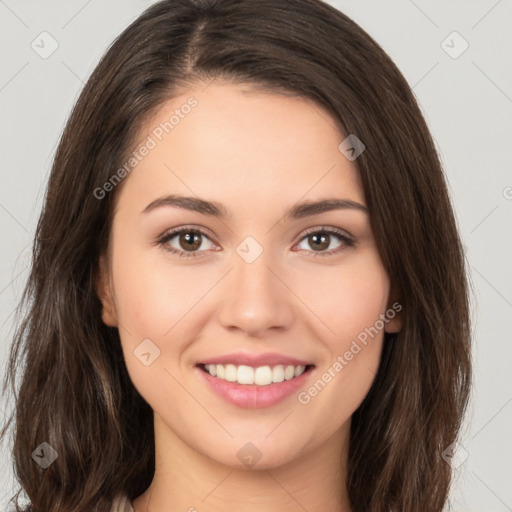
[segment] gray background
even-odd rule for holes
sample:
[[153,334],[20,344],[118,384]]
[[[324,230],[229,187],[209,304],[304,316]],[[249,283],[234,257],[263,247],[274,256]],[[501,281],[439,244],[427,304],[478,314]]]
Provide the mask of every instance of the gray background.
[[[469,512],[512,511],[512,378],[509,370],[512,360],[512,275],[510,262],[512,251],[512,60],[512,2],[508,0],[453,1],[401,0],[391,1],[339,0],[330,2],[351,17],[372,35],[392,57],[414,90],[432,132],[445,167],[471,271],[474,290],[473,309],[475,340],[475,387],[459,452],[457,475],[451,498],[451,510]],[[114,37],[152,2],[139,0],[101,2],[97,0],[39,1],[31,0],[0,0],[0,48],[2,59],[0,82],[1,126],[0,221],[0,314],[2,375],[13,325],[13,312],[27,276],[31,243],[56,145],[70,110],[88,76]],[[0,512],[13,492],[12,460],[5,442],[0,455]],[[59,46],[50,56],[40,55],[52,49],[53,38]],[[2,400],[2,412],[13,405]]]

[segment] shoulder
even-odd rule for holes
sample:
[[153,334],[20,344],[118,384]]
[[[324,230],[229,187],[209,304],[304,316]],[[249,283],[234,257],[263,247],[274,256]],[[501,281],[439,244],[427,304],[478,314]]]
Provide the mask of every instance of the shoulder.
[[[127,495],[123,493],[119,493],[114,499],[112,502],[112,507],[109,512],[134,512],[132,505]],[[28,505],[27,508],[21,509],[24,512],[32,512],[32,505]],[[15,509],[9,509],[8,512],[14,512]]]
[[[120,493],[115,496],[112,505],[111,512],[134,512],[132,505],[126,494]],[[32,505],[28,505],[29,506],[21,511],[23,512],[33,512]],[[9,512],[14,512],[14,509],[9,509]]]
[[134,512],[131,503],[128,498],[126,494],[122,493],[116,495],[113,501],[113,506],[112,504],[111,512]]

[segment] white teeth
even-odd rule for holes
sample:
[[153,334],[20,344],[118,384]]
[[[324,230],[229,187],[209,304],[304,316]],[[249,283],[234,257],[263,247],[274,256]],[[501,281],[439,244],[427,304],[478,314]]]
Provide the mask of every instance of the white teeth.
[[237,366],[232,364],[223,365],[219,364],[204,365],[204,369],[212,376],[231,382],[236,382],[243,384],[265,386],[275,383],[279,383],[285,380],[290,380],[303,374],[306,368],[305,366],[279,365],[271,367],[267,365],[255,368],[244,365]]
[[258,367],[254,372],[254,384],[261,386],[270,385],[272,382],[272,371],[270,366],[264,366],[262,367]]
[[237,375],[237,379],[238,383],[243,384],[254,384],[254,369],[248,366],[242,365],[238,367]]
[[276,383],[284,381],[284,369],[283,365],[278,365],[272,368],[272,381]]
[[237,379],[237,370],[236,366],[232,364],[229,364],[225,366],[225,380],[232,382],[235,382]]
[[305,366],[296,366],[294,370],[294,377],[297,377],[301,375],[305,370]]
[[287,366],[284,371],[284,376],[285,380],[291,380],[294,376],[294,370],[295,370],[294,366]]

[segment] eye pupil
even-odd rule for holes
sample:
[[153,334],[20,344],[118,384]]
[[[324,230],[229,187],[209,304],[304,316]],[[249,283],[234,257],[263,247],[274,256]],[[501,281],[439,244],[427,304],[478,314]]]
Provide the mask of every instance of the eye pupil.
[[200,234],[191,232],[187,232],[180,235],[180,242],[181,246],[187,250],[191,250],[198,249],[201,245]]
[[323,235],[315,234],[314,234],[309,237],[310,241],[313,240],[313,244],[311,246],[314,248],[324,249],[328,248],[329,244],[328,237],[329,239],[329,235],[321,234]]

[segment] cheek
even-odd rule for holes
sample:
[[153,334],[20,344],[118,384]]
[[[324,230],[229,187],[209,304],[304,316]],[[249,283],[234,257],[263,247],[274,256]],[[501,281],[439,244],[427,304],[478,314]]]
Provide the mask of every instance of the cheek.
[[367,328],[371,328],[386,310],[389,292],[389,279],[377,254],[370,250],[361,254],[355,255],[338,267],[326,267],[315,270],[314,282],[310,279],[297,283],[298,294],[316,319],[311,325],[315,326],[315,335],[329,347],[331,352],[345,351],[348,344]]
[[210,285],[201,272],[193,272],[191,265],[186,271],[184,266],[170,264],[167,258],[156,249],[139,249],[126,238],[119,236],[115,242],[112,257],[112,275],[119,329],[126,364],[134,385],[149,402],[156,389],[169,388],[170,374],[177,374],[176,367],[191,335],[188,313],[194,310],[195,318],[200,325],[201,303],[197,301],[208,289]]
[[210,286],[202,273],[185,270],[183,266],[170,264],[160,253],[159,258],[150,257],[157,251],[122,251],[122,244],[118,243],[118,255],[113,254],[113,283],[116,294],[115,299],[121,340],[127,369],[134,386],[155,411],[164,410],[168,405],[169,397],[172,397],[174,415],[178,418],[180,410],[186,410],[187,398],[180,390],[181,371],[179,367],[181,355],[185,350],[192,333],[188,315],[192,310],[200,326],[201,304],[197,302]]
[[[353,272],[341,283],[337,298],[338,312],[332,311],[335,332],[340,333],[340,343],[345,346],[347,341],[365,337],[361,334],[374,327],[381,314],[385,313],[386,307],[388,301],[389,287],[387,276],[380,266],[369,266],[358,272]],[[379,322],[380,330],[383,329]]]
[[315,428],[321,431],[332,429],[346,421],[355,411],[369,391],[379,367],[384,331],[381,315],[385,314],[388,301],[389,279],[376,254],[368,254],[347,265],[325,275],[317,274],[314,287],[304,288],[303,294],[309,293],[308,298],[321,322],[315,322],[314,336],[322,342],[326,356],[315,370],[315,377],[298,396],[298,400],[318,421]]
[[171,264],[163,251],[154,248],[146,250],[132,250],[121,253],[121,244],[119,244],[120,249],[117,259],[114,254],[114,288],[116,292],[116,307],[119,320],[131,336],[153,338],[163,343],[170,338],[175,337],[175,332],[181,327],[180,322],[191,310],[200,311],[199,299],[206,293],[211,285],[204,272],[197,267]]

